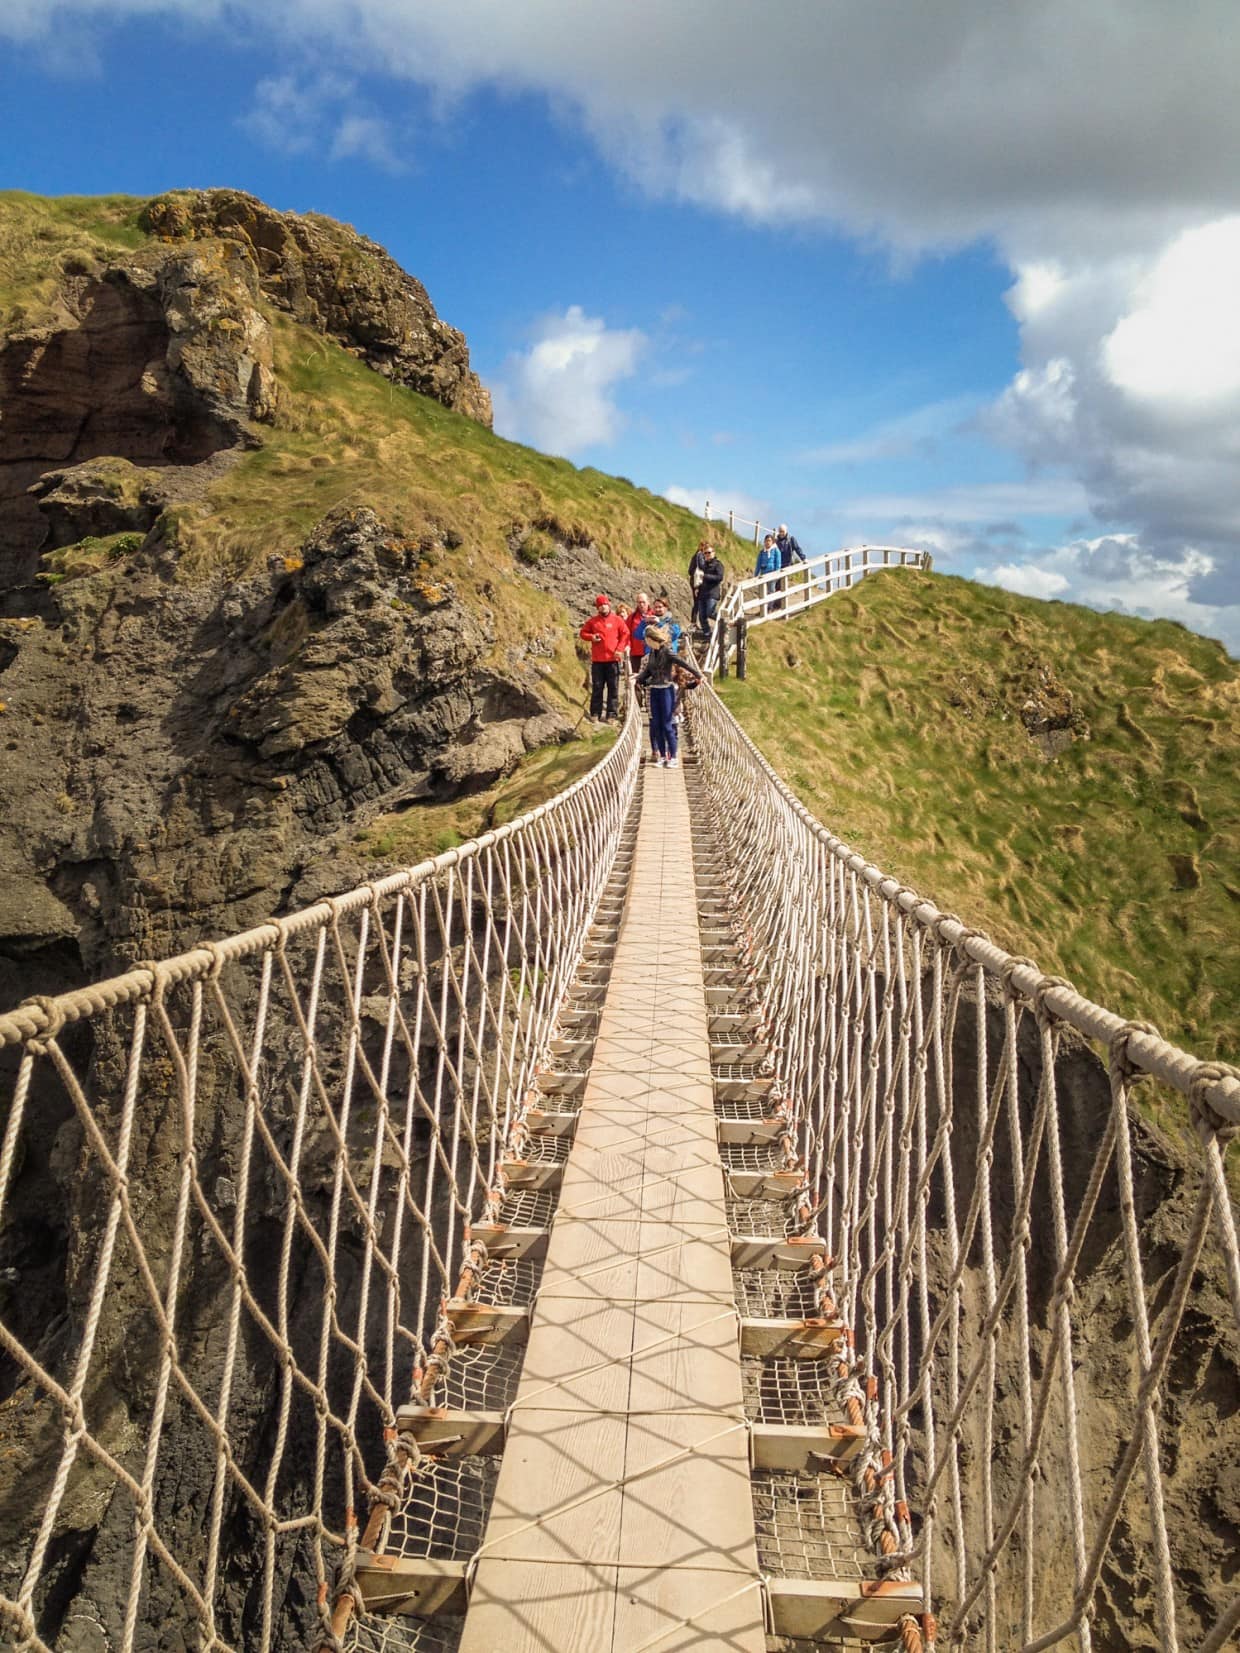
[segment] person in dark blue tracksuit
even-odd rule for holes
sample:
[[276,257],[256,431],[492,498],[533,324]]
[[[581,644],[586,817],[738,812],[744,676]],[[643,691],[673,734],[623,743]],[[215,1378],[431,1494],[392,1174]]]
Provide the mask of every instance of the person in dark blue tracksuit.
[[702,674],[687,653],[678,657],[672,653],[667,632],[652,623],[646,626],[646,640],[649,650],[636,680],[637,687],[648,690],[651,741],[658,765],[671,768],[678,767],[678,733],[675,718],[677,684],[674,675],[678,670],[690,679],[684,686],[690,689],[702,680]]

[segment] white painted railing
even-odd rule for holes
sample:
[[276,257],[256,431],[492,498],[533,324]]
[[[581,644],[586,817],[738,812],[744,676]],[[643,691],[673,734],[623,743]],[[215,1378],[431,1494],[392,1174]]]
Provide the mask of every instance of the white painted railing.
[[928,571],[932,568],[931,553],[917,549],[869,546],[837,550],[768,574],[747,578],[732,586],[721,604],[705,662],[707,669],[713,671],[726,666],[736,649],[738,627],[751,627],[771,620],[789,618],[852,586],[868,574],[886,569],[908,567]]

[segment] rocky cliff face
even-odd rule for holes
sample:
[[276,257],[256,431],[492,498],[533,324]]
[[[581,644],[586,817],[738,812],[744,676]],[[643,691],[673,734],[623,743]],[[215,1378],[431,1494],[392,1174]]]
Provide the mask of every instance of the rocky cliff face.
[[173,193],[148,203],[140,223],[152,239],[131,254],[66,258],[57,290],[38,320],[0,338],[0,602],[8,613],[24,613],[39,599],[35,576],[53,524],[63,544],[95,531],[108,503],[81,466],[105,456],[148,469],[146,527],[169,500],[193,495],[236,450],[261,441],[261,427],[274,419],[279,402],[269,312],[273,306],[331,338],[386,376],[490,426],[490,397],[470,369],[465,338],[438,318],[424,289],[375,244],[328,220],[279,213],[239,191]]
[[326,520],[304,546],[304,559],[281,559],[246,581],[175,583],[175,551],[157,541],[122,565],[54,587],[47,617],[0,621],[0,684],[9,782],[0,798],[0,996],[7,1004],[33,990],[30,973],[89,975],[179,947],[196,935],[229,932],[370,875],[349,848],[349,831],[371,814],[488,785],[526,751],[565,735],[570,721],[547,701],[545,637],[513,638],[495,665],[496,621],[459,601],[452,585],[427,578],[418,548],[393,535],[366,507]]
[[255,269],[264,297],[299,320],[332,338],[384,376],[435,399],[490,427],[492,418],[491,397],[471,370],[465,337],[439,319],[424,288],[374,242],[327,218],[278,212],[241,191],[215,190],[172,193],[154,200],[143,215],[143,227],[168,242],[223,239],[242,249]]

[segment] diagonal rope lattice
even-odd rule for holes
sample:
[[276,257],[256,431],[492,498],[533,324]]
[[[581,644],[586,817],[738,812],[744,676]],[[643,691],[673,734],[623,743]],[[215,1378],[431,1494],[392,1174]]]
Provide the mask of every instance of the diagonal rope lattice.
[[[26,1191],[54,1160],[70,1190],[68,1264],[59,1294],[10,1289],[0,1321],[0,1418],[10,1490],[30,1513],[21,1566],[0,1575],[0,1639],[13,1648],[51,1650],[62,1626],[67,1571],[76,1575],[75,1616],[93,1617],[108,1646],[132,1649],[159,1620],[192,1628],[202,1649],[299,1646],[331,1633],[329,1587],[347,1576],[360,1537],[354,1510],[390,1511],[417,1451],[394,1434],[398,1407],[443,1378],[454,1357],[443,1301],[474,1294],[486,1256],[470,1225],[504,1206],[504,1158],[519,1157],[524,1110],[580,957],[636,781],[639,723],[631,713],[615,746],[586,778],[520,820],[423,864],[260,928],[61,998],[30,1001],[0,1020],[0,1052],[12,1077],[0,1153],[0,1227],[12,1232],[42,1220]],[[72,1535],[98,1523],[99,1568],[72,1552]]]
[[[867,1434],[851,1465],[853,1488],[886,1577],[919,1580],[927,1612],[937,1603],[946,1640],[997,1653],[1071,1645],[1090,1650],[1104,1574],[1148,1600],[1153,1646],[1179,1649],[1180,1561],[1193,1559],[1194,1533],[1174,1529],[1164,1481],[1178,1435],[1165,1384],[1206,1261],[1223,1336],[1240,1335],[1240,1258],[1223,1157],[1240,1121],[1240,1070],[1188,1057],[1146,1024],[1122,1020],[885,876],[814,820],[711,693],[694,705],[694,739],[729,866],[723,904],[739,915],[750,985],[762,1007],[776,1081],[761,1111],[781,1121],[786,1167],[796,1175],[784,1230],[821,1236],[819,1314],[844,1326],[834,1385],[842,1414]],[[1148,1079],[1179,1095],[1190,1147],[1152,1210],[1149,1144],[1130,1106],[1134,1085]],[[1240,1603],[1221,1577],[1205,1605],[1207,1649],[1221,1648],[1240,1619]],[[1090,1426],[1091,1407],[1102,1403],[1119,1428],[1109,1439]],[[1049,1556],[1069,1556],[1067,1588]],[[1099,1317],[1107,1332],[1085,1330],[1086,1313]],[[1169,1241],[1172,1205],[1183,1228]]]

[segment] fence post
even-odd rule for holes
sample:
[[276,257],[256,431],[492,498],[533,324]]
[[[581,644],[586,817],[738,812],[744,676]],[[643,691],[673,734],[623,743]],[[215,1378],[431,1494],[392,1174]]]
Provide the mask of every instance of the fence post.
[[717,676],[722,679],[728,675],[727,644],[727,621],[725,617],[720,615],[716,623],[716,641],[718,653],[718,661]]
[[753,525],[754,529],[753,542],[756,546],[759,542],[759,536],[760,524],[755,521]]
[[707,524],[711,520],[710,503],[709,498],[705,504],[703,519]]
[[736,622],[736,661],[735,674],[738,681],[746,679],[747,653],[747,636],[748,624],[742,613]]
[[728,518],[729,530],[730,534],[735,532],[735,515],[733,509],[729,509]]

